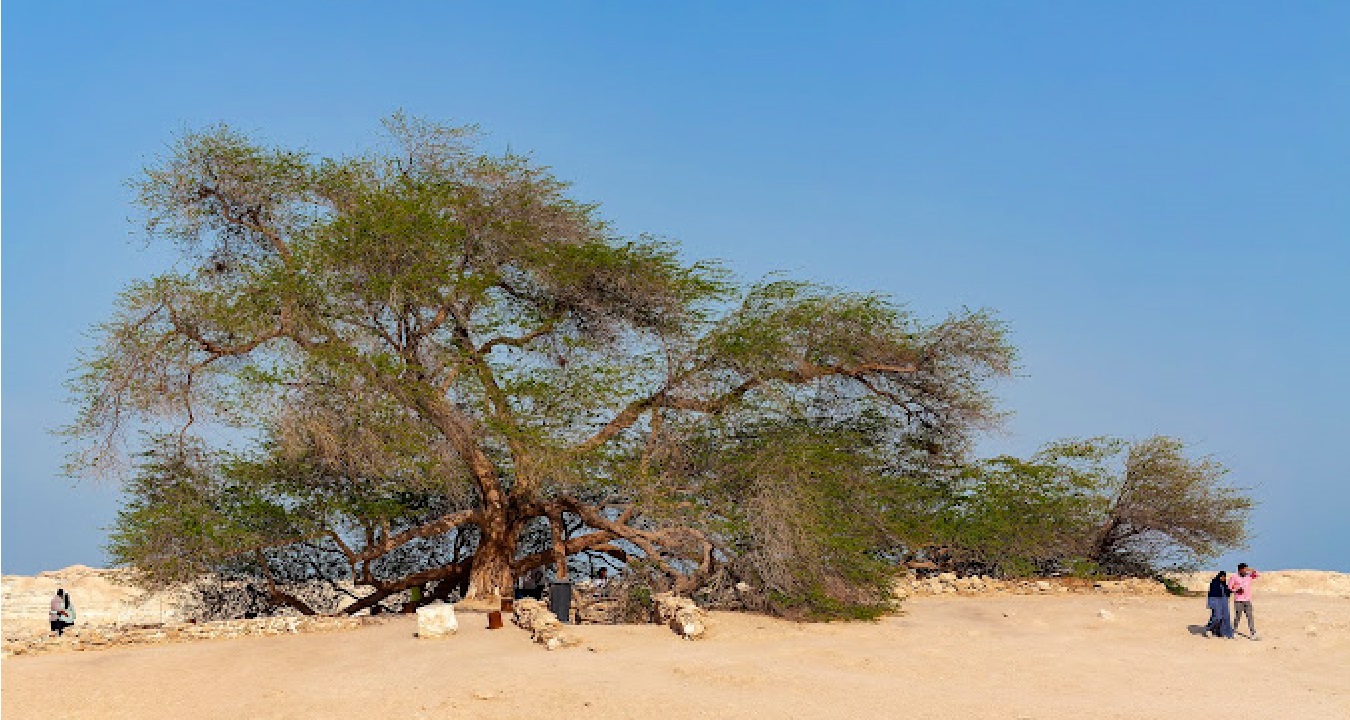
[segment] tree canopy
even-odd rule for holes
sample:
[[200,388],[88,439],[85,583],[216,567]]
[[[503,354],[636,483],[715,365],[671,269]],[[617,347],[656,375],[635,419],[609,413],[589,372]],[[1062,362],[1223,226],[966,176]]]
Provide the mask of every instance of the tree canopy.
[[1103,437],[1052,442],[1028,459],[1004,456],[967,464],[957,470],[950,484],[923,509],[910,505],[925,519],[920,530],[906,535],[911,547],[937,549],[948,564],[971,571],[1018,575],[1069,570],[1091,573],[1149,575],[1188,568],[1244,543],[1253,502],[1242,489],[1225,483],[1226,469],[1212,457],[1190,458],[1182,441],[1163,435],[1135,442]]
[[81,410],[70,432],[81,444],[70,460],[75,472],[131,472],[127,500],[112,537],[112,555],[164,583],[228,569],[265,579],[271,599],[310,612],[332,609],[291,592],[297,582],[325,581],[345,595],[332,606],[352,613],[415,586],[476,597],[508,592],[517,574],[546,565],[565,576],[571,556],[643,565],[685,591],[726,573],[762,586],[779,606],[801,605],[827,612],[885,602],[891,548],[915,474],[960,463],[973,431],[997,419],[988,382],[1010,372],[1014,355],[999,321],[986,311],[964,311],[927,323],[883,295],[845,291],[781,277],[745,284],[714,262],[685,260],[671,241],[618,236],[593,204],[573,198],[566,183],[525,155],[487,152],[474,131],[395,115],[380,150],[334,159],[266,145],[222,126],[186,134],[136,182],[153,248],[177,256],[176,268],[128,286],[72,384]]

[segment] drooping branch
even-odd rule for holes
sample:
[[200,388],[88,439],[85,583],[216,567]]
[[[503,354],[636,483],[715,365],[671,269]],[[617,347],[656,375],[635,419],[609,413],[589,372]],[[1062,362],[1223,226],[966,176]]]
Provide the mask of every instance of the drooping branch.
[[470,562],[445,565],[411,574],[395,580],[385,581],[369,576],[362,579],[359,584],[374,588],[372,593],[341,609],[344,614],[351,615],[371,607],[391,596],[414,587],[419,587],[435,580],[444,583],[457,584],[463,582],[468,576]]
[[316,613],[311,606],[299,598],[283,591],[279,588],[272,573],[267,559],[264,552],[260,549],[255,551],[255,557],[263,573],[268,586],[270,596],[273,601],[283,603],[295,608],[304,615],[315,615]]
[[170,320],[175,330],[199,345],[201,349],[215,357],[226,357],[246,355],[268,341],[282,337],[286,334],[286,329],[280,326],[239,344],[231,345],[224,345],[209,339],[203,335],[195,324],[184,320],[172,305],[166,303],[166,307],[170,315]]
[[[619,557],[628,557],[625,552],[609,543],[620,537],[614,533],[603,531],[596,531],[567,539],[562,545],[562,555],[566,557],[589,551],[602,552]],[[550,547],[549,549],[517,558],[512,564],[513,570],[518,574],[555,562],[558,556],[558,548]]]
[[485,356],[495,348],[500,346],[523,347],[555,330],[560,322],[556,317],[545,322],[536,329],[521,336],[501,336],[490,339],[477,348],[476,355]]
[[673,396],[668,386],[650,395],[632,402],[590,437],[572,449],[572,454],[579,455],[587,453],[603,445],[636,423],[645,412],[657,408],[666,408],[710,414],[720,413],[753,389],[761,385],[763,381],[758,378],[749,378],[726,393],[711,399],[701,399]]
[[[843,376],[857,380],[880,396],[902,407],[906,400],[893,393],[880,390],[868,379],[869,375],[913,374],[919,371],[917,365],[863,364],[853,367],[838,365],[817,365],[803,361],[798,362],[792,371],[776,373],[763,377],[749,377],[725,393],[709,399],[684,397],[674,394],[670,383],[656,392],[632,402],[591,436],[574,448],[573,453],[579,455],[598,448],[636,423],[646,411],[656,408],[666,408],[706,414],[717,414],[725,411],[751,391],[771,380],[801,385],[825,378]],[[686,374],[678,377],[676,381],[688,378]]]
[[610,534],[615,538],[626,540],[639,548],[649,560],[673,578],[683,575],[675,568],[667,562],[658,546],[662,534],[644,531],[627,524],[616,522],[604,517],[595,507],[582,503],[574,498],[564,497],[557,501],[558,505],[580,516],[589,526]]
[[379,542],[374,542],[362,552],[352,556],[358,561],[371,560],[387,554],[393,550],[414,540],[443,534],[464,524],[483,522],[480,511],[470,509],[447,514],[428,522],[408,529],[393,535],[385,534]]

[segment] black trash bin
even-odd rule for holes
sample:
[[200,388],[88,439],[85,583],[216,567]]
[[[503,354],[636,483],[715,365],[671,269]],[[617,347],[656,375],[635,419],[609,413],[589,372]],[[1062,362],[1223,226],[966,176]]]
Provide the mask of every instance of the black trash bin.
[[569,580],[551,582],[549,603],[550,609],[562,623],[570,623],[570,611],[572,599],[572,584]]

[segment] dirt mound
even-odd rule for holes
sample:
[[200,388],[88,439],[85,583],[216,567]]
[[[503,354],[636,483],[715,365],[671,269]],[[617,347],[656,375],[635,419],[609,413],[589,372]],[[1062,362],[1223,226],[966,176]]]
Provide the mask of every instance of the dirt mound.
[[[1274,593],[1350,597],[1350,574],[1330,571],[1312,570],[1277,570],[1273,571],[1261,571],[1254,585],[1255,594]],[[1217,570],[1185,574],[1178,578],[1189,589],[1195,591],[1205,591]]]
[[35,576],[5,575],[0,580],[3,632],[7,637],[48,631],[49,601],[59,587],[65,589],[72,597],[79,625],[99,625],[172,622],[180,619],[178,605],[173,597],[163,593],[148,593],[133,585],[124,571],[92,568],[80,564],[60,570],[42,572]]

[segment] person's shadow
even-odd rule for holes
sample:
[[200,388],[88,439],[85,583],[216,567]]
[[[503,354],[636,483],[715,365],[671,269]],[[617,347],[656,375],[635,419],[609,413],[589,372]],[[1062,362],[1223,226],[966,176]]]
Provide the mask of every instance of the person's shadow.
[[1190,634],[1194,636],[1202,636],[1205,632],[1207,626],[1203,625],[1192,624],[1187,626],[1187,629]]

